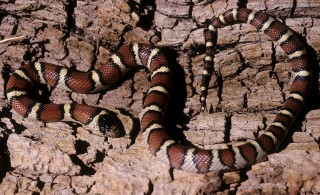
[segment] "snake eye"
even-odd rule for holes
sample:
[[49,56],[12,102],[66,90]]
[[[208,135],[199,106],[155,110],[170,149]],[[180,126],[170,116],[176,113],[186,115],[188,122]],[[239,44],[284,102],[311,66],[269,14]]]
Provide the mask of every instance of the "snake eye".
[[99,117],[98,122],[99,128],[102,133],[106,134],[107,137],[112,137],[114,138],[119,137],[123,135],[123,126],[120,120],[116,116],[112,116],[112,113],[108,114],[104,114]]

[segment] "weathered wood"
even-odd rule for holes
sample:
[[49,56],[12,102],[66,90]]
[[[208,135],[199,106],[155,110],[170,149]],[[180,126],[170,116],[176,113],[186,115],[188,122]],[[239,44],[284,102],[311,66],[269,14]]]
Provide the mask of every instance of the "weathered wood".
[[[147,146],[139,135],[138,115],[140,111],[143,97],[149,86],[147,72],[143,70],[132,72],[109,91],[88,95],[71,93],[58,89],[49,89],[50,101],[60,103],[72,101],[114,109],[120,107],[121,119],[125,126],[126,136],[116,139],[107,139],[100,134],[69,123],[45,123],[24,119],[12,111],[5,98],[4,89],[10,72],[18,68],[22,63],[40,60],[85,71],[102,65],[111,53],[124,42],[138,42],[153,43],[164,48],[174,66],[175,85],[169,110],[176,126],[181,127],[187,140],[200,147],[209,148],[226,147],[225,141],[238,145],[247,139],[253,139],[270,124],[277,110],[282,104],[290,86],[290,64],[281,48],[262,33],[257,33],[254,28],[246,24],[237,24],[219,30],[218,51],[215,57],[215,68],[221,72],[221,79],[214,76],[211,80],[208,98],[208,108],[211,113],[200,113],[199,93],[204,53],[204,44],[203,31],[206,27],[206,20],[238,5],[238,1],[186,0],[157,0],[153,3],[142,1],[105,0],[89,1],[54,0],[50,1],[0,0],[0,57],[2,74],[0,76],[0,150],[5,159],[6,164],[1,176],[0,194],[55,193],[75,194],[79,193],[102,194],[168,194],[237,193],[241,194],[256,193],[276,194],[299,193],[315,194],[320,192],[320,155],[319,151],[320,125],[320,117],[319,91],[314,91],[306,108],[298,119],[289,137],[277,154],[270,155],[268,161],[255,165],[247,170],[219,175],[212,174],[202,175],[191,174],[171,169],[149,154]],[[252,0],[247,3],[248,8],[264,11],[279,18],[300,35],[313,51],[313,59],[320,51],[320,3],[316,1],[270,1]],[[320,64],[315,61],[316,70]]]

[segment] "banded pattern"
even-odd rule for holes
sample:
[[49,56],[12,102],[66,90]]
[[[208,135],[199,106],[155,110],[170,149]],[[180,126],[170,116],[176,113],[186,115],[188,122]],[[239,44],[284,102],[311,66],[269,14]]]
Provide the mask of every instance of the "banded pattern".
[[140,123],[143,136],[149,147],[151,153],[174,168],[196,173],[205,173],[211,171],[218,172],[236,170],[253,164],[262,160],[280,144],[301,108],[310,89],[311,81],[310,63],[304,47],[297,37],[283,24],[262,12],[257,12],[247,9],[232,9],[214,19],[206,32],[206,54],[201,91],[201,101],[204,109],[209,80],[213,70],[214,39],[217,29],[237,21],[247,22],[266,33],[283,48],[293,65],[294,79],[289,96],[280,110],[272,124],[268,127],[267,131],[255,140],[236,147],[214,150],[207,150],[185,146],[170,138],[165,128],[165,114],[171,83],[171,72],[164,54],[158,49],[150,45],[134,44],[122,46],[116,54],[112,55],[106,64],[95,70],[86,73],[74,71],[54,65],[45,63],[36,63],[32,65],[25,65],[14,72],[8,82],[7,89],[7,96],[14,110],[25,117],[46,121],[76,121],[85,124],[95,123],[97,125],[106,124],[104,129],[116,129],[117,125],[114,118],[108,110],[79,104],[43,104],[36,102],[29,98],[28,93],[31,84],[38,82],[80,93],[93,93],[112,85],[131,68],[138,66],[145,66],[150,70],[151,76],[150,87],[145,97],[140,115]]
[[230,146],[226,149],[206,150],[184,146],[170,138],[166,133],[162,122],[154,119],[156,114],[163,117],[163,110],[148,109],[142,113],[141,126],[150,149],[153,154],[172,167],[178,169],[196,173],[217,172],[222,172],[240,169],[265,159],[267,155],[275,150],[283,140],[289,129],[292,125],[304,102],[310,90],[311,84],[311,65],[305,49],[303,45],[293,32],[280,22],[274,19],[261,11],[257,12],[247,9],[232,9],[213,19],[205,34],[206,48],[205,66],[202,77],[201,94],[202,110],[205,110],[207,90],[210,78],[214,70],[213,65],[214,49],[216,42],[217,29],[233,23],[237,21],[250,23],[259,30],[261,29],[282,47],[293,65],[294,79],[291,88],[290,94],[271,125],[268,128],[265,133],[258,137],[257,139],[236,147]]
[[[214,69],[213,66],[214,48],[216,44],[217,30],[227,25],[233,24],[236,22],[244,22],[252,25],[266,34],[281,47],[288,56],[289,60],[292,64],[293,80],[289,95],[273,121],[264,134],[260,135],[255,141],[248,142],[243,145],[213,152],[211,159],[206,163],[211,164],[206,171],[224,171],[239,169],[252,164],[263,160],[267,155],[275,150],[284,139],[286,135],[303,105],[311,87],[311,64],[305,48],[303,44],[295,34],[283,24],[272,17],[261,11],[255,11],[244,8],[232,9],[225,12],[216,18],[212,19],[211,23],[205,33],[206,49],[205,65],[202,76],[201,93],[200,100],[202,104],[202,110],[206,110],[206,99],[208,88],[208,84],[212,73]],[[211,163],[215,160],[215,164]],[[200,164],[196,162],[194,164]]]
[[[47,122],[66,121],[77,122],[83,124],[92,129],[98,129],[104,133],[109,137],[118,137],[123,133],[119,127],[122,125],[115,113],[108,110],[92,106],[74,103],[66,104],[44,104],[36,102],[29,97],[29,91],[31,86],[36,83],[46,84],[50,86],[80,93],[92,93],[103,90],[114,84],[123,75],[131,68],[138,66],[147,66],[152,72],[152,78],[157,80],[160,74],[170,72],[164,55],[156,48],[150,45],[136,44],[122,46],[117,53],[112,55],[106,64],[95,70],[88,72],[81,72],[51,64],[40,62],[24,65],[15,71],[11,76],[7,85],[7,97],[12,107],[18,114],[31,119],[35,119]],[[167,95],[170,83],[168,82],[167,86],[157,85],[150,89],[150,93],[163,92]],[[161,66],[155,62],[161,62]]]

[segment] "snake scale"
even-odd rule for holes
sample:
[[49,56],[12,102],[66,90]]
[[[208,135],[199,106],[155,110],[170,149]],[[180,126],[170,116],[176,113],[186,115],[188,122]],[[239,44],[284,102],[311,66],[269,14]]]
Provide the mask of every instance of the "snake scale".
[[7,84],[7,97],[13,109],[22,116],[47,122],[60,121],[73,121],[92,126],[99,126],[101,131],[108,132],[117,137],[117,126],[113,115],[107,110],[91,106],[73,103],[69,104],[42,104],[31,99],[28,94],[30,87],[35,83],[40,83],[79,93],[93,93],[105,89],[114,84],[130,69],[137,66],[147,67],[150,72],[150,87],[146,94],[140,116],[141,131],[151,153],[173,168],[195,173],[218,172],[237,170],[264,160],[266,156],[274,151],[284,139],[300,110],[310,90],[311,84],[311,64],[304,46],[296,35],[282,23],[261,11],[255,11],[244,8],[228,10],[218,17],[212,19],[205,33],[206,54],[204,71],[202,76],[201,93],[202,110],[205,110],[206,99],[209,81],[213,70],[213,61],[216,35],[219,28],[239,22],[247,22],[265,33],[283,49],[292,64],[293,81],[287,98],[277,114],[274,120],[264,133],[255,140],[249,141],[239,146],[229,146],[223,149],[207,150],[194,147],[185,146],[174,140],[169,136],[165,128],[165,115],[172,79],[170,68],[164,54],[157,48],[151,45],[134,43],[122,46],[105,64],[94,70],[87,72],[80,72],[51,64],[40,62],[23,65],[12,74]]

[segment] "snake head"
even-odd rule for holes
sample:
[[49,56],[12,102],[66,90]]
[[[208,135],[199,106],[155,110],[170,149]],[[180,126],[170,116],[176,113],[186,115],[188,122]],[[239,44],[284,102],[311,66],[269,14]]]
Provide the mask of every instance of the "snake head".
[[101,115],[100,116],[98,120],[99,130],[103,133],[108,137],[116,138],[120,137],[124,135],[124,128],[122,123],[115,113],[108,111],[108,113]]

